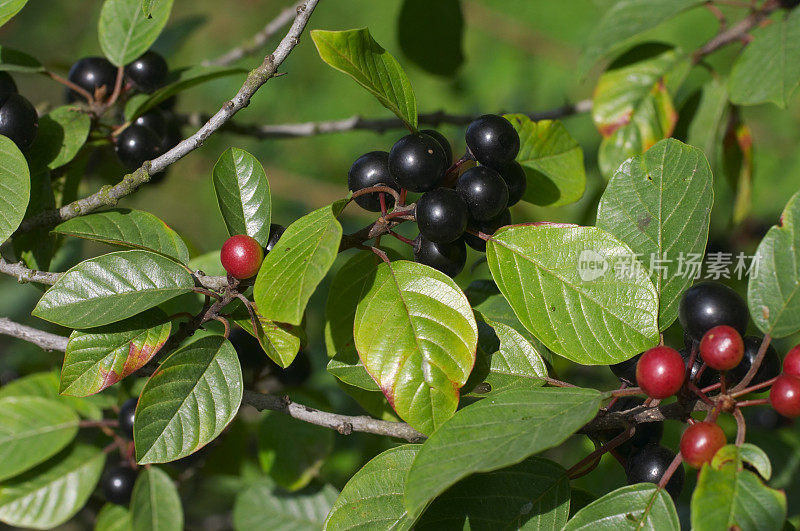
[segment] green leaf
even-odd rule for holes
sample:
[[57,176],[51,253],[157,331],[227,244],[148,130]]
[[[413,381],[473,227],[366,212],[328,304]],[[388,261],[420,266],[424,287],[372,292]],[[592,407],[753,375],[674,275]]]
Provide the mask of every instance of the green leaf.
[[271,201],[269,185],[265,171],[259,161],[252,154],[237,148],[229,148],[220,157],[213,169],[213,181],[219,207],[230,236],[244,234],[257,240],[262,247],[266,246],[269,238],[271,218]]
[[178,492],[172,480],[164,471],[157,467],[149,467],[140,473],[136,481],[131,498],[130,507],[133,531],[179,531],[183,529],[184,519],[183,510]]
[[499,231],[488,241],[486,256],[493,278],[525,327],[555,353],[578,363],[604,365],[621,362],[657,344],[659,337],[658,318],[658,296],[646,270],[633,258],[631,249],[610,234],[598,228],[551,224],[509,226]]
[[[21,51],[10,48],[4,46],[0,46],[0,71],[16,72],[23,73],[40,73],[46,71],[41,63],[35,58]],[[38,134],[41,134],[41,121],[40,124],[40,129]]]
[[370,376],[366,370],[354,346],[340,351],[328,362],[327,371],[346,384],[353,386],[369,391],[376,391],[380,392],[381,388],[378,385]]
[[110,62],[116,66],[124,66],[137,58],[150,48],[166,24],[172,7],[173,0],[161,0],[152,10],[148,18],[143,11],[141,0],[105,0],[100,15],[98,30],[100,45],[103,52]]
[[28,158],[35,163],[50,169],[56,169],[70,162],[84,145],[88,137],[91,127],[91,117],[76,107],[62,105],[39,118],[39,127],[36,139],[28,152]]
[[246,69],[239,67],[201,66],[194,66],[174,70],[169,75],[168,84],[151,94],[138,94],[129,99],[125,106],[125,121],[131,121],[142,114],[178,93],[182,92],[200,84],[217,79],[234,75],[247,73]]
[[146,18],[151,18],[152,14],[153,7],[158,4],[159,0],[142,0],[142,11]]
[[[263,412],[258,431],[258,457],[262,469],[272,477],[278,485],[289,491],[295,491],[306,487],[318,474],[320,469],[333,449],[334,432],[327,428],[299,421],[280,412]],[[317,406],[313,401],[305,400],[306,405]]]
[[133,531],[130,512],[127,508],[111,503],[106,503],[99,511],[95,520],[94,531]]
[[97,393],[139,370],[161,349],[169,337],[171,330],[171,323],[163,312],[157,309],[128,319],[124,321],[86,331],[72,331],[65,354],[61,377],[60,394],[82,397]]
[[11,526],[38,529],[51,529],[64,523],[74,516],[85,504],[97,484],[105,463],[105,455],[100,449],[85,445],[79,444],[70,447],[46,462],[17,477],[3,482],[0,486],[0,521]]
[[603,12],[602,16],[589,37],[579,68],[583,72],[589,69],[596,61],[622,49],[630,43],[630,38],[638,34],[655,27],[689,9],[705,3],[704,0],[618,0],[608,9]]
[[440,272],[422,264],[401,260],[378,265],[372,285],[365,286],[364,296],[358,305],[354,323],[355,344],[364,365],[400,417],[423,433],[430,434],[454,414],[458,405],[459,390],[466,382],[474,364],[477,344],[477,327],[472,310],[464,294],[452,279]]
[[31,183],[27,161],[17,146],[7,137],[0,135],[0,176],[0,242],[6,241],[19,226],[26,211],[30,198]]
[[511,390],[494,395],[462,409],[432,435],[419,452],[409,472],[404,489],[405,506],[413,516],[420,514],[428,502],[462,479],[476,472],[489,472],[515,464],[532,455],[560,444],[596,415],[600,404],[600,393],[592,389],[570,388],[540,388]]
[[521,334],[508,325],[490,320],[482,316],[476,316],[480,319],[478,323],[479,340],[475,366],[465,387],[472,390],[478,383],[489,389],[482,389],[481,395],[489,391],[498,392],[513,387],[538,387],[546,382],[542,379],[548,376],[546,366],[536,347]]
[[790,97],[800,83],[800,10],[790,10],[787,15],[754,32],[752,41],[745,47],[733,66],[729,80],[730,99],[732,103],[739,105],[754,105],[768,102],[772,102],[784,109]]
[[185,265],[189,260],[189,253],[185,244],[178,234],[165,223],[149,212],[119,208],[77,217],[66,221],[53,228],[54,233],[96,241],[119,247],[147,250],[172,258]]
[[742,456],[734,445],[723,448],[723,456],[715,457],[710,466],[704,465],[700,472],[697,485],[693,493],[691,503],[691,521],[693,530],[701,531],[737,528],[743,531],[765,531],[782,529],[787,513],[787,501],[784,492],[772,489],[764,485],[755,473],[743,469]]
[[546,529],[561,530],[567,521],[570,504],[570,487],[566,471],[558,464],[543,458],[533,457],[518,464],[496,471],[469,476],[452,487],[434,500],[414,526],[416,530],[462,529],[467,525],[471,528],[530,529]]
[[412,130],[417,130],[417,107],[414,92],[409,79],[396,59],[379,45],[371,36],[367,28],[342,31],[312,30],[311,36],[323,61],[338,70],[348,75],[377,98],[381,104],[394,113]]
[[777,338],[788,336],[800,330],[800,297],[796,297],[800,292],[800,227],[795,226],[800,222],[800,192],[796,192],[787,204],[782,214],[778,225],[772,226],[759,245],[753,259],[758,268],[750,274],[748,289],[748,306],[755,325],[764,333]]
[[31,396],[15,396],[0,399],[0,480],[6,480],[46,460],[61,450],[73,440],[78,431],[78,415],[71,407],[59,401]]
[[705,154],[707,159],[712,162],[716,161],[721,138],[721,124],[728,108],[728,94],[727,87],[725,82],[715,78],[705,84],[702,89],[699,102],[696,110],[692,115],[686,138],[687,144],[701,148]]
[[596,530],[600,521],[606,529],[627,530],[680,531],[680,527],[677,512],[674,504],[668,494],[663,490],[659,491],[655,484],[641,483],[622,487],[600,498],[578,511],[565,527],[563,531]]
[[764,479],[768,481],[772,474],[772,467],[769,458],[763,450],[753,444],[747,443],[743,443],[741,446],[727,445],[717,451],[712,460],[711,467],[718,469],[727,462],[739,459],[752,465]]
[[686,64],[688,60],[685,54],[670,46],[658,43],[647,43],[631,49],[615,61],[599,79],[593,96],[592,117],[597,128],[603,137],[598,155],[598,162],[603,175],[610,176],[623,161],[632,156],[644,152],[658,141],[671,135],[678,118],[667,87],[668,78]]
[[10,20],[14,16],[26,5],[28,0],[0,0],[0,27]]
[[191,454],[215,439],[235,416],[240,406],[243,390],[241,370],[235,349],[223,336],[209,335],[190,343],[172,354],[161,364],[142,390],[136,410],[134,430],[137,461],[141,464],[173,461]]
[[550,355],[546,348],[531,334],[519,320],[514,311],[493,280],[489,279],[483,279],[472,282],[465,292],[475,311],[484,318],[507,325],[517,331],[528,341],[534,344],[544,358],[550,360]]
[[99,420],[103,418],[103,409],[107,409],[117,404],[115,397],[100,395],[96,395],[89,398],[79,398],[59,395],[60,379],[58,372],[51,371],[29,374],[0,387],[0,398],[9,397],[28,397],[32,396],[55,400],[63,403],[77,412],[82,417],[93,420]]
[[582,197],[586,186],[586,178],[583,160],[583,152],[579,144],[571,136],[561,122],[548,120],[535,122],[523,114],[510,114],[505,115],[520,135],[520,149],[516,159],[525,169],[528,184],[523,200],[537,205],[548,206],[559,206],[573,203]]
[[678,273],[678,257],[692,255],[703,256],[708,236],[713,196],[713,180],[710,167],[702,151],[673,139],[668,139],[659,142],[645,153],[624,162],[609,182],[598,205],[597,226],[613,234],[642,257],[643,264],[650,265],[650,276],[660,297],[659,330],[665,330],[676,320],[681,294],[694,282],[691,275]]
[[[397,22],[398,41],[403,52],[409,59],[426,71],[433,74],[448,77],[454,76],[464,61],[463,46],[463,38],[464,20],[459,0],[441,0],[432,3],[425,0],[404,0]],[[430,51],[436,49],[436,54]]]
[[336,218],[346,203],[341,201],[332,204],[313,211],[290,225],[269,253],[265,257],[255,283],[254,295],[259,311],[266,319],[296,325],[300,324],[308,301],[318,285],[326,275],[336,258],[342,234],[342,227]]
[[233,522],[235,531],[247,531],[273,529],[284,531],[318,531],[322,527],[326,517],[338,494],[336,489],[328,485],[318,489],[309,488],[293,494],[286,493],[274,485],[270,479],[264,478],[251,485],[237,495],[233,511]]
[[184,268],[165,256],[142,250],[130,250],[111,253],[84,261],[67,271],[43,296],[31,314],[67,327],[84,329],[109,324],[130,317],[179,295],[191,291],[194,286],[193,278]]
[[403,505],[402,491],[406,475],[421,445],[403,445],[385,451],[372,459],[350,478],[331,509],[325,522],[324,531],[331,531],[343,529],[366,529],[403,531],[411,528],[414,522],[409,516]]
[[253,326],[249,316],[245,319],[238,319],[234,321],[257,339],[261,347],[270,359],[283,368],[290,367],[306,339],[305,332],[301,326],[296,326],[283,323],[278,323],[264,319],[257,311],[257,329],[252,333]]

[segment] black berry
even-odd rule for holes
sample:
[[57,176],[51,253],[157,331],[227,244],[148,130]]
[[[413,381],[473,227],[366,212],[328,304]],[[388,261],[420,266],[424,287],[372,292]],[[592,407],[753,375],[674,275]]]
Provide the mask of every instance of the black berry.
[[737,330],[741,335],[745,334],[749,318],[746,305],[741,296],[732,289],[720,283],[705,281],[694,285],[685,291],[680,302],[679,311],[679,319],[682,327],[694,340],[700,341],[705,333],[713,327],[721,325],[728,325]]
[[125,74],[128,79],[137,90],[148,93],[152,92],[161,87],[166,80],[168,72],[168,65],[162,56],[152,51],[147,51],[137,59],[129,64],[125,68]]
[[268,241],[265,250],[266,253],[270,252],[274,246],[278,241],[287,228],[279,224],[272,223],[270,227],[270,231]]
[[20,150],[24,151],[31,145],[36,137],[38,130],[38,116],[36,110],[28,100],[17,94],[7,94],[0,96],[0,134],[5,136],[12,140]]
[[425,129],[420,132],[430,136],[436,140],[442,148],[445,155],[446,167],[449,167],[453,162],[453,156],[451,144],[449,142],[446,137],[436,130],[430,129]]
[[110,503],[121,505],[127,505],[130,501],[131,496],[137,475],[136,471],[129,467],[124,465],[120,465],[108,469],[104,474],[101,480],[101,486],[106,500]]
[[429,266],[451,277],[457,276],[462,270],[466,261],[466,248],[463,240],[459,239],[452,243],[442,244],[436,243],[429,240],[420,234],[414,241],[413,247],[414,251],[414,257],[416,262]]
[[[702,389],[720,382],[720,372],[710,367],[706,366],[698,381],[697,375],[700,369],[703,365],[703,361],[698,355],[696,358],[689,375],[689,380],[699,388]],[[685,349],[680,351],[680,352],[688,367],[688,365],[690,354]],[[726,383],[730,381],[730,377],[726,377]]]
[[[354,192],[381,184],[399,191],[399,187],[389,172],[389,153],[384,151],[373,151],[363,155],[354,162],[348,173],[348,188]],[[381,212],[380,193],[374,192],[354,198],[357,204],[368,211]],[[384,192],[385,208],[390,209],[394,204],[394,196]]]
[[498,172],[484,166],[478,166],[468,170],[461,175],[456,184],[456,190],[466,204],[470,218],[477,221],[485,221],[497,217],[508,205],[509,194],[507,185]]
[[[752,365],[757,355],[760,346],[762,342],[762,338],[754,336],[747,336],[743,338],[744,346],[744,354],[740,363],[729,372],[728,380],[733,386],[743,379]],[[777,376],[781,373],[781,359],[776,351],[771,344],[767,348],[764,358],[760,367],[749,385],[756,385],[764,382]]]
[[122,404],[118,417],[120,431],[130,439],[133,439],[135,414],[135,410],[138,402],[138,398],[131,398]]
[[421,234],[430,241],[438,243],[449,243],[459,239],[466,229],[468,218],[466,205],[461,197],[454,190],[447,188],[438,188],[425,193],[417,202],[416,209],[416,220]]
[[527,179],[524,168],[516,161],[512,161],[501,168],[498,171],[508,187],[508,207],[512,206],[519,202],[524,195],[527,188]]
[[12,77],[6,72],[0,72],[0,95],[5,94],[14,94],[18,92],[17,87]]
[[514,160],[519,151],[520,143],[519,135],[509,121],[500,116],[487,114],[480,117],[474,121],[468,126],[465,136],[467,146],[472,154],[482,165],[499,168]]
[[[669,466],[677,455],[668,449],[656,444],[651,444],[643,447],[635,452],[629,457],[626,468],[626,475],[629,484],[645,483],[646,482],[658,484]],[[675,500],[680,494],[684,485],[685,473],[684,468],[679,466],[675,471],[666,486],[666,491]]]
[[609,365],[611,372],[622,382],[632,386],[636,386],[636,366],[643,353],[641,353],[628,360],[615,364]]
[[[505,209],[496,217],[488,221],[478,222],[473,221],[468,223],[468,230],[472,230],[489,235],[493,234],[501,227],[511,224],[511,214],[509,209]],[[479,237],[465,231],[463,238],[467,245],[480,252],[486,252],[486,241]]]
[[444,151],[437,141],[431,136],[421,133],[413,133],[402,138],[393,145],[389,155],[389,169],[397,184],[403,188],[415,192],[423,192],[431,190],[437,187],[444,175],[447,166]]
[[[74,63],[70,69],[68,76],[69,81],[84,89],[93,96],[98,89],[104,89],[103,97],[109,97],[113,91],[117,75],[117,68],[112,65],[109,61],[101,57],[86,57]],[[73,101],[81,98],[75,91],[68,91],[68,100]]]
[[157,108],[154,108],[135,119],[133,123],[136,125],[150,128],[161,138],[163,138],[166,132],[167,126],[167,119],[163,111]]
[[131,125],[121,132],[117,138],[116,147],[116,152],[120,161],[127,169],[132,170],[138,168],[146,161],[151,160],[159,155],[161,151],[160,148],[161,140],[155,132],[151,129],[146,127],[135,125]]

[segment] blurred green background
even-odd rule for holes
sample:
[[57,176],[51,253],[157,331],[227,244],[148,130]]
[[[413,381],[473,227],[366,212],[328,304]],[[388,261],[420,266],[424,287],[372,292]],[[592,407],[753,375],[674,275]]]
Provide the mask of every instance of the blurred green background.
[[[581,78],[576,67],[584,42],[608,2],[603,0],[463,0],[465,63],[452,78],[430,75],[402,55],[396,32],[401,0],[323,0],[311,19],[309,29],[345,29],[368,26],[374,38],[398,58],[414,84],[420,112],[443,110],[453,113],[536,112],[590,97],[599,69]],[[265,166],[272,190],[274,222],[285,224],[346,194],[346,173],[352,161],[369,150],[388,150],[403,131],[353,132],[307,138],[259,141],[222,133],[211,137],[205,145],[173,166],[163,183],[146,186],[120,205],[152,211],[179,232],[197,254],[217,250],[226,237],[211,183],[212,164],[227,147],[236,146],[253,152]],[[774,223],[788,198],[800,187],[800,102],[796,97],[788,110],[766,105],[744,109],[743,119],[753,130],[755,162],[751,217],[740,227],[731,227],[724,216],[716,217],[711,236],[715,249],[752,251],[764,227]],[[347,77],[323,64],[307,34],[279,71],[288,74],[271,80],[235,118],[239,123],[272,124],[345,118],[355,114],[371,118],[388,117],[390,113]],[[290,3],[274,0],[192,0],[176,0],[169,26],[154,48],[167,56],[171,68],[196,64],[217,56],[247,39]],[[71,64],[80,57],[100,54],[96,29],[101,0],[66,2],[33,1],[0,31],[0,44],[30,53],[52,69],[65,75]],[[565,125],[584,149],[588,183],[584,198],[573,206],[550,209],[521,204],[513,208],[514,221],[553,220],[593,224],[595,201],[604,184],[596,168],[596,151],[600,138],[587,114],[564,118]],[[324,369],[327,361],[321,334],[326,285],[322,286],[308,307],[309,355],[317,370],[311,385],[339,412],[360,412],[358,406],[341,393]],[[796,429],[771,438],[752,429],[752,442],[770,444],[779,487],[790,486],[790,513],[798,515],[800,438]],[[717,22],[710,12],[698,8],[648,33],[642,39],[666,40],[691,51],[716,33]],[[323,477],[340,487],[359,465],[383,447],[373,437],[337,437],[334,457],[322,470]],[[0,340],[0,380],[61,364],[59,354],[44,354],[22,342]],[[176,111],[212,113],[240,88],[243,75],[210,82],[180,95]],[[0,278],[0,314],[30,323],[29,313],[41,292],[34,286],[17,287],[12,279]],[[19,88],[42,112],[62,102],[62,87],[42,77],[15,75]],[[616,383],[604,367],[575,367],[556,361],[556,368],[564,379],[609,390]],[[624,473],[619,466],[605,459],[600,470],[575,483],[597,494],[624,484]],[[77,260],[107,250],[71,241],[55,263],[61,271]],[[576,437],[554,457],[567,467],[577,460],[576,446],[585,453],[589,442]],[[488,272],[474,253],[459,281],[464,287],[474,278],[487,278]],[[251,468],[243,458],[227,458],[207,471],[224,475]],[[353,205],[346,210],[343,219],[346,232],[358,229],[371,219]],[[83,195],[120,178],[121,173],[96,175],[84,183]],[[457,155],[464,151],[463,128],[444,126],[439,129],[450,138]],[[724,73],[739,45],[718,52],[710,61]],[[724,180],[718,178],[716,204],[727,212],[732,197]],[[248,429],[243,426],[222,443],[230,449],[248,440]],[[223,511],[228,499],[215,491],[207,496],[209,506]],[[665,443],[676,448],[679,424],[669,427]],[[262,60],[257,55],[240,61],[250,69]],[[201,507],[204,493],[199,486],[192,503]],[[681,501],[682,518],[687,514],[688,487]],[[677,329],[667,334],[675,345],[681,345]],[[699,67],[688,82],[707,75]],[[689,93],[685,90],[674,96],[678,105]],[[785,341],[776,344],[782,354],[790,344]],[[264,54],[277,43],[277,36],[265,47]],[[686,475],[691,487],[693,473]]]

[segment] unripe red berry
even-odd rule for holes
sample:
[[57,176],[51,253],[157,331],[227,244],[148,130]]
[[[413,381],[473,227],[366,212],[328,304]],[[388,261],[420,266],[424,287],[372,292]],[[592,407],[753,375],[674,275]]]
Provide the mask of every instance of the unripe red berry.
[[226,240],[221,249],[220,257],[222,265],[227,272],[234,277],[240,279],[246,279],[251,277],[258,273],[264,254],[262,247],[254,238],[246,235],[235,235]]
[[718,450],[724,446],[727,442],[724,432],[716,423],[710,422],[697,422],[686,429],[681,437],[680,446],[681,453],[685,461],[692,467],[699,468],[705,463],[709,463]]
[[778,377],[772,386],[769,397],[770,402],[773,408],[780,414],[784,416],[793,418],[800,417],[800,378],[790,375],[785,374]]
[[730,370],[737,366],[742,360],[744,353],[744,343],[742,338],[736,329],[727,325],[721,325],[712,328],[705,333],[700,343],[699,349],[702,360],[709,366],[714,369],[721,370]]
[[679,352],[668,346],[657,346],[646,351],[639,360],[636,370],[637,383],[648,396],[658,399],[666,398],[675,394],[682,386],[685,374],[685,366],[684,361]]
[[783,373],[785,374],[794,376],[800,378],[800,345],[797,345],[788,352],[783,362]]

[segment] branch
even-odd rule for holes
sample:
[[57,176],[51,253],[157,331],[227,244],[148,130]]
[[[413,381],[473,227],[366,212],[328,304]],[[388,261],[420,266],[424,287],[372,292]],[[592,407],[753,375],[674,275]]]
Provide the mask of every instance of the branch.
[[290,7],[283,10],[261,30],[252,37],[247,43],[233,49],[213,60],[202,62],[203,66],[226,66],[236,62],[246,56],[254,54],[261,48],[282,28],[291,22],[295,16],[298,8],[302,6],[303,2],[302,0]]
[[251,71],[236,95],[222,106],[219,111],[208,119],[194,134],[154,160],[145,162],[143,166],[132,173],[124,176],[118,184],[101,188],[97,193],[68,204],[57,210],[45,211],[24,221],[17,232],[28,232],[39,227],[50,226],[69,219],[92,212],[101,208],[115,206],[120,199],[134,192],[140,186],[149,180],[151,175],[162,171],[202,145],[207,138],[219,129],[240,110],[248,105],[252,96],[274,75],[279,67],[299,42],[300,37],[319,0],[306,0],[297,9],[297,14],[290,29],[272,54],[268,55],[259,67]]
[[42,284],[51,285],[57,281],[61,274],[34,270],[27,268],[22,262],[14,263],[10,263],[0,257],[0,272],[15,277],[20,283],[33,282]]
[[14,322],[7,318],[0,318],[0,334],[17,338],[34,344],[48,351],[65,351],[67,346],[68,338],[55,334],[50,333]]
[[767,19],[769,15],[779,7],[778,2],[774,0],[768,0],[760,9],[752,12],[746,17],[733,26],[719,33],[700,48],[693,53],[693,59],[696,64],[705,57],[730,43],[743,40],[751,30]]
[[[310,122],[264,125],[227,123],[223,128],[224,132],[261,139],[290,138],[297,138],[336,133],[363,130],[383,133],[388,130],[405,128],[404,123],[398,118],[369,119],[356,115],[345,119]],[[449,114],[443,111],[418,115],[419,123],[435,127],[443,124],[467,126],[478,116],[470,114]],[[548,110],[527,114],[533,120],[556,119],[591,111],[591,100],[583,100],[575,103]],[[208,120],[208,115],[199,113],[176,116],[185,125],[196,127]]]

